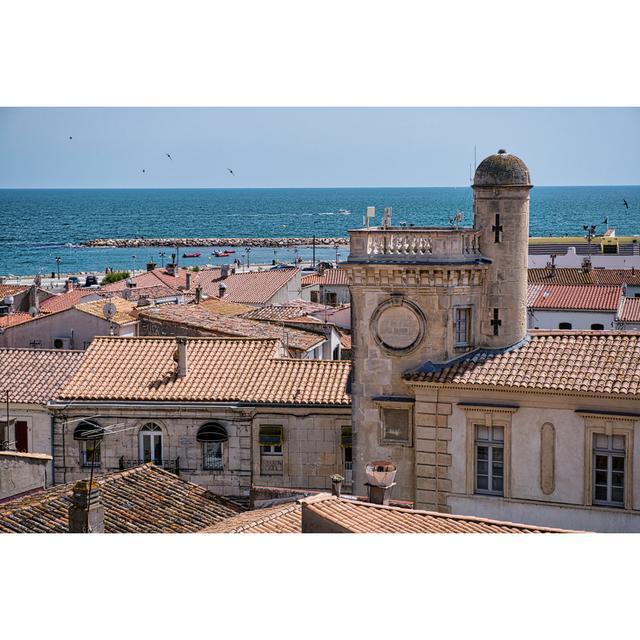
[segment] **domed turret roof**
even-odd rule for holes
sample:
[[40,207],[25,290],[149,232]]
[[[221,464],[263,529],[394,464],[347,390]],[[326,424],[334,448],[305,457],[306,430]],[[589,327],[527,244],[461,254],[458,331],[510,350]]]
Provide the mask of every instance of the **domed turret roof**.
[[477,168],[474,177],[474,186],[530,186],[531,182],[528,168],[522,160],[516,156],[508,153],[504,149],[500,149],[497,154],[492,155],[484,159]]

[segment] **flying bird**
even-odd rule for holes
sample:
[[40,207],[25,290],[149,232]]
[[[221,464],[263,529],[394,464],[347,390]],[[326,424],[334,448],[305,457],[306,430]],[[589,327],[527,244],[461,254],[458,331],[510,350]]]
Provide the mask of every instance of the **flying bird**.
[[627,203],[626,199],[623,199],[623,203],[626,208],[628,209],[629,207],[628,203]]
[[231,175],[235,175],[233,171],[231,170],[233,169],[228,168],[227,169]]
[[72,140],[74,138],[71,136],[69,136],[69,140]]
[[171,160],[172,160],[171,155],[168,153],[164,154]]
[[143,174],[147,172],[146,171],[145,169],[142,169],[142,172]]

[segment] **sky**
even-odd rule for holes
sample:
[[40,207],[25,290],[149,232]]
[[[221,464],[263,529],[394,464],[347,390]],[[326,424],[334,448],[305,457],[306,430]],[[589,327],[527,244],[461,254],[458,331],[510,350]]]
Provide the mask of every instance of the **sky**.
[[0,108],[0,188],[252,188],[277,187],[381,187],[468,186],[475,145],[478,161],[502,148],[521,157],[529,167],[535,186],[640,184],[640,108],[185,108]]

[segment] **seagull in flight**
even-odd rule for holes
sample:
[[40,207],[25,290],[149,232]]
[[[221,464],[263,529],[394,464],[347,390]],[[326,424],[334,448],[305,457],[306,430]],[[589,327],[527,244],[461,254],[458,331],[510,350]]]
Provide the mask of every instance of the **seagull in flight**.
[[628,209],[629,207],[628,203],[627,203],[626,199],[623,199],[623,203],[626,208]]
[[231,170],[233,169],[228,168],[227,169],[231,175],[235,175],[233,171]]
[[168,153],[164,154],[171,160],[172,160],[171,155]]
[[145,169],[142,169],[142,172],[143,174],[147,172],[146,171]]
[[69,140],[72,140],[74,138],[71,136],[69,136]]

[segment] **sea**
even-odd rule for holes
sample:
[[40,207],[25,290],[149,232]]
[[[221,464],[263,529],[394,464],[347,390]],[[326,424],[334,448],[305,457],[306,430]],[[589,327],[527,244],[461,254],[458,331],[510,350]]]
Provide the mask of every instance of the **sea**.
[[[50,275],[57,271],[58,257],[61,273],[145,268],[147,261],[164,263],[172,250],[168,248],[88,248],[79,246],[80,242],[96,238],[221,237],[326,237],[346,236],[349,229],[361,227],[367,206],[376,206],[376,222],[380,221],[384,207],[392,207],[394,225],[404,222],[418,226],[446,226],[457,210],[464,212],[463,226],[472,226],[472,193],[469,187],[430,187],[426,188],[192,189],[79,189],[0,190],[0,275]],[[583,224],[596,224],[599,233],[612,226],[618,235],[640,235],[640,186],[620,186],[534,187],[531,192],[530,236],[583,235]],[[267,264],[293,261],[297,256],[310,261],[312,249],[308,248],[251,249],[250,264]],[[181,260],[184,265],[220,264],[234,258],[214,258],[212,248],[198,248],[201,258]],[[316,249],[316,260],[346,259],[347,247]],[[236,247],[236,257],[244,261],[246,254]],[[350,214],[339,214],[338,210],[349,210]]]

